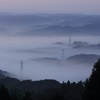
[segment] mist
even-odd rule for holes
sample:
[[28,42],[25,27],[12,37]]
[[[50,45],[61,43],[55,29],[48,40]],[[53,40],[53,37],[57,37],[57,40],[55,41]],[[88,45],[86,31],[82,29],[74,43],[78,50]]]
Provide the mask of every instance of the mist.
[[[89,77],[94,64],[100,57],[100,33],[99,35],[100,29],[99,30],[100,25],[99,20],[100,20],[100,16],[94,15],[85,15],[63,14],[36,14],[32,15],[22,14],[1,14],[0,17],[0,69],[3,70],[7,71],[13,74],[18,78],[22,80],[23,79],[41,80],[42,79],[55,79],[61,82],[70,80],[71,81],[75,81],[84,80]],[[21,69],[21,61],[23,61],[23,69]]]
[[[1,68],[0,69],[7,71],[14,74],[15,75],[20,79],[30,79],[34,80],[49,79],[55,79],[61,82],[64,81],[69,81],[67,80],[74,81],[85,80],[90,75],[92,67],[96,61],[98,59],[92,60],[95,62],[85,63],[81,62],[74,63],[74,61],[70,62],[69,60],[67,63],[67,58],[74,55],[83,54],[95,54],[99,55],[100,53],[99,49],[91,49],[87,48],[87,50],[83,48],[74,49],[74,48],[68,46],[69,37],[41,37],[37,36],[35,37],[4,37],[0,38],[1,43],[0,44],[0,62],[1,60],[0,64]],[[87,40],[87,42],[92,43],[94,42],[90,40],[94,39],[98,41],[95,41],[95,44],[100,42],[100,40],[97,38],[99,37],[88,37]],[[83,41],[85,37],[74,37],[73,36],[72,41],[78,41],[76,40]],[[23,66],[23,71],[21,71],[20,66],[20,61],[23,61],[24,65]],[[62,54],[62,49],[66,50],[65,51],[64,54],[64,58]],[[55,43],[59,42],[63,43],[65,43],[60,45]],[[81,56],[80,59],[82,59]]]

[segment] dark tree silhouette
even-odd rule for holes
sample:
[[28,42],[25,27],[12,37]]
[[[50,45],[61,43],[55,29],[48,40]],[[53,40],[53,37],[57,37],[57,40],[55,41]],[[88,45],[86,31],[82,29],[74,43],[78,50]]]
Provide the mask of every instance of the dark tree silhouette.
[[23,98],[21,99],[24,100],[34,100],[31,98],[31,94],[27,92],[26,92]]
[[100,58],[95,64],[92,70],[92,73],[89,79],[88,79],[86,83],[86,87],[87,99],[90,100],[100,100]]
[[0,100],[10,100],[10,98],[7,88],[3,85],[1,85],[0,88]]

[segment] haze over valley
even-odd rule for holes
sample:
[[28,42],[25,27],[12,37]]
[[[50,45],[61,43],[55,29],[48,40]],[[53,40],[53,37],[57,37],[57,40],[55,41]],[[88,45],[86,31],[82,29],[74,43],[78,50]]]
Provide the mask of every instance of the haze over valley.
[[[83,80],[83,81],[88,77],[90,76],[91,71],[92,67],[97,60],[99,59],[100,55],[100,23],[100,17],[99,15],[95,15],[73,14],[26,14],[11,13],[7,14],[0,14],[0,69],[8,72],[14,74],[17,78],[22,79],[30,79],[34,80],[49,79],[55,79],[61,82],[64,81],[68,81],[70,78],[70,81],[76,81]],[[23,67],[21,70],[21,61],[23,61]]]

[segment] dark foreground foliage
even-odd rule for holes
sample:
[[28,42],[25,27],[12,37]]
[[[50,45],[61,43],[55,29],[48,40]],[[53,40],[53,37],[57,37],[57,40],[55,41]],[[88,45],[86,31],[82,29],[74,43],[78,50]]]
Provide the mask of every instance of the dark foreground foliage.
[[58,81],[54,80],[45,80],[35,81],[27,80],[21,81],[17,79],[13,78],[5,77],[1,77],[0,80],[0,100],[100,100],[100,60],[98,60],[97,63],[96,62],[92,71],[92,73],[89,79],[86,80],[86,82],[83,82],[81,81],[77,83],[76,82],[70,83],[70,81],[66,82],[68,83],[62,82],[64,83],[59,83]]
[[92,68],[92,73],[89,79],[87,79],[86,84],[86,90],[87,100],[100,100],[100,58],[94,65],[93,70]]
[[[63,82],[62,84],[54,80],[45,80],[37,81],[33,82],[29,80],[23,81],[22,82],[16,79],[8,78],[7,78],[0,80],[2,81],[4,85],[1,85],[0,88],[0,100],[68,100],[66,99],[71,100],[82,100],[83,97],[82,97],[84,93],[84,89],[83,84],[82,82],[74,83],[76,82],[70,83],[69,81],[66,83]],[[16,83],[17,82],[19,83]]]

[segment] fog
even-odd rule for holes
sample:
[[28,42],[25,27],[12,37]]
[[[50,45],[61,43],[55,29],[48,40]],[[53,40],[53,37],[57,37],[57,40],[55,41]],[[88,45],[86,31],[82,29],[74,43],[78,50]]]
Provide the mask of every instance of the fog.
[[[72,49],[72,48],[68,46],[69,37],[1,37],[0,40],[0,69],[7,71],[14,74],[21,79],[30,79],[34,80],[47,79],[55,79],[61,82],[64,81],[71,80],[69,81],[74,81],[85,80],[90,75],[92,67],[92,65],[94,62],[91,64],[83,64],[85,63],[79,64],[70,64],[66,63],[66,58],[67,58],[73,55],[82,54],[95,54],[99,55],[99,53],[100,53],[98,49],[96,50],[91,49],[93,50],[87,49],[89,50],[84,50],[84,48],[80,50],[79,48],[77,49]],[[72,41],[80,40],[78,41],[84,41],[84,40],[90,43],[92,43],[94,42],[90,40],[96,39],[95,43],[96,43],[100,42],[99,38],[97,37],[74,37],[73,36]],[[24,66],[23,70],[22,72],[20,66],[20,61],[23,60]],[[54,44],[57,42],[62,42],[66,44],[67,45],[58,45]],[[62,49],[65,49],[64,58],[62,55]],[[56,58],[59,60],[57,60],[52,58]],[[48,58],[44,60],[43,59],[43,58]],[[39,59],[41,60],[38,60]]]
[[[11,73],[15,76],[20,79],[30,79],[34,80],[49,79],[55,79],[61,82],[70,80],[71,81],[78,81],[83,80],[83,81],[90,76],[92,69],[94,64],[100,56],[100,33],[99,35],[100,29],[99,30],[100,22],[99,24],[100,17],[98,16],[74,15],[55,15],[41,14],[39,15],[0,15],[0,65],[0,69]],[[21,61],[23,61],[23,67],[21,70]]]

